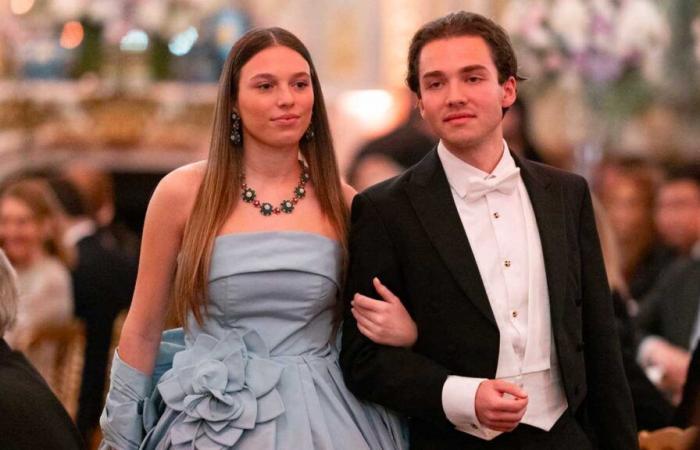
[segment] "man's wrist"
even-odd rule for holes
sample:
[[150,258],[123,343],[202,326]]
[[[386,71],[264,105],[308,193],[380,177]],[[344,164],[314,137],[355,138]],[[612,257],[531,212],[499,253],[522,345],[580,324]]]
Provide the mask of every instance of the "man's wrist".
[[448,419],[457,428],[463,431],[471,430],[479,430],[481,427],[476,414],[475,405],[476,393],[480,384],[486,379],[457,376],[449,376],[443,385],[442,396],[442,400],[443,408]]

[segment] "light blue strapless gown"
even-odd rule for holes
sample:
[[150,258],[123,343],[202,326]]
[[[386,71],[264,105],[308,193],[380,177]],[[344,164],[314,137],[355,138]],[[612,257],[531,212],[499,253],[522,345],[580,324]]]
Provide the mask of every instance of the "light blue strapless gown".
[[157,389],[166,409],[153,422],[141,448],[147,449],[214,449],[227,448],[261,450],[284,449],[394,449],[407,448],[402,421],[381,407],[359,401],[346,389],[338,361],[338,354],[331,337],[340,268],[340,247],[336,241],[317,234],[285,231],[235,234],[216,237],[210,271],[208,313],[201,327],[190,317],[190,331],[185,337],[185,350],[176,354],[172,368],[161,377]]

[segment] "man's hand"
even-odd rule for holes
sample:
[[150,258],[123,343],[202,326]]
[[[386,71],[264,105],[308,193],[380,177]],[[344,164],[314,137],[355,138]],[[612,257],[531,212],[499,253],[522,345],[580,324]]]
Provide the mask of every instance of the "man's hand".
[[690,354],[684,349],[669,344],[667,348],[665,348],[661,363],[663,370],[663,377],[661,381],[662,388],[670,393],[674,404],[678,404],[681,399],[683,386],[685,384],[690,361]]
[[506,432],[512,431],[519,423],[525,413],[528,402],[527,393],[514,384],[500,380],[486,380],[481,383],[477,390],[475,400],[475,407],[477,418],[482,425],[486,427],[497,431]]
[[353,299],[351,312],[357,322],[357,326],[361,333],[376,343],[384,345],[409,348],[414,344],[417,338],[417,328],[415,323],[397,296],[396,296],[375,277],[373,281],[375,289],[384,301],[380,301],[357,293]]
[[673,402],[677,404],[680,400],[682,389],[685,383],[690,360],[690,353],[684,349],[674,345],[661,338],[657,338],[647,344],[644,350],[645,355],[643,359],[644,366],[655,366],[661,369],[662,377],[656,384],[663,390],[669,394]]

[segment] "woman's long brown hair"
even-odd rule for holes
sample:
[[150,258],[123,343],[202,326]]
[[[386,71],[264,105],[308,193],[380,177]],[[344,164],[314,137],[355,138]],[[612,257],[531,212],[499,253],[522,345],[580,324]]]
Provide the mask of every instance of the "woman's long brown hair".
[[279,45],[287,47],[299,53],[309,64],[314,96],[311,125],[314,136],[311,140],[302,139],[300,143],[301,152],[309,167],[309,171],[321,208],[334,228],[342,244],[344,262],[347,245],[347,228],[348,212],[345,204],[324,101],[317,73],[307,49],[297,37],[283,29],[276,27],[250,30],[234,45],[227,57],[220,79],[208,160],[202,183],[199,188],[193,209],[185,227],[175,278],[174,299],[176,318],[180,324],[187,326],[187,315],[191,311],[198,324],[202,324],[206,310],[208,295],[208,277],[214,239],[237,203],[242,168],[243,154],[243,145],[234,145],[230,139],[232,126],[231,115],[237,100],[241,68],[255,55],[266,48]]

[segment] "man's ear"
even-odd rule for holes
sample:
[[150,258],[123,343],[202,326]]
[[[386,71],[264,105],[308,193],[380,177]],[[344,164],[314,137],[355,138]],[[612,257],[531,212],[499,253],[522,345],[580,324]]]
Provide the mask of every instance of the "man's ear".
[[511,76],[503,83],[502,88],[503,91],[501,108],[508,108],[513,105],[517,97],[517,83],[516,79],[512,76]]
[[424,109],[422,101],[423,100],[419,97],[418,96],[416,105],[422,117],[425,118],[424,115]]

